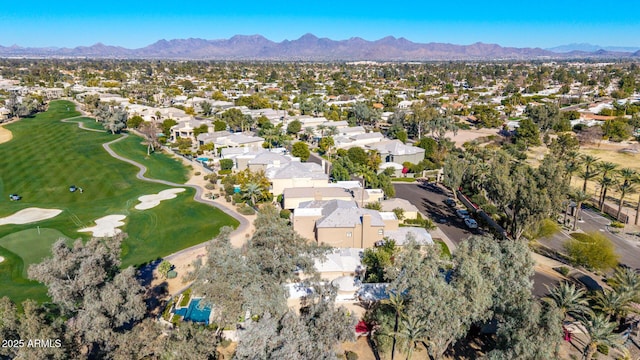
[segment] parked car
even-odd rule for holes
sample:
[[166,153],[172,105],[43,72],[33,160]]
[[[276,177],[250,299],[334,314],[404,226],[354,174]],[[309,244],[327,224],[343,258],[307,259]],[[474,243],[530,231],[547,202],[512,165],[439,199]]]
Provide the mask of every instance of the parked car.
[[470,229],[476,229],[478,228],[478,224],[477,223],[474,219],[467,217],[464,221],[466,226]]
[[465,209],[459,209],[457,210],[456,211],[456,215],[460,218],[464,219],[468,217],[469,217],[469,212]]
[[451,207],[455,207],[456,205],[456,203],[454,199],[452,198],[447,198],[444,202],[445,204]]

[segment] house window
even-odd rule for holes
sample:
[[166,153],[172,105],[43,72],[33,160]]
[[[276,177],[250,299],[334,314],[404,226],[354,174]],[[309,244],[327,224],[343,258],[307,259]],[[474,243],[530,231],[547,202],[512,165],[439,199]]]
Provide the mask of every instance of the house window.
[[379,229],[378,231],[378,235],[383,235],[384,231],[383,229]]
[[351,238],[353,234],[351,233],[353,232],[346,232],[346,236],[347,238]]

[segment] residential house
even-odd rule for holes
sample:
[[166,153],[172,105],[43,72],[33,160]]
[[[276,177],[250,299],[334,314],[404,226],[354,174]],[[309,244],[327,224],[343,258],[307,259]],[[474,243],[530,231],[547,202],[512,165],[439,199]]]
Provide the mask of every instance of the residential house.
[[359,208],[354,201],[334,200],[315,200],[301,203],[293,212],[293,227],[300,235],[308,240],[338,248],[368,248],[382,243],[385,239],[394,240],[398,245],[402,245],[411,237],[421,244],[433,244],[431,237],[424,228],[406,227],[399,227],[397,218],[393,212],[381,212],[374,210]]
[[369,149],[378,151],[383,162],[392,162],[401,164],[408,162],[416,164],[425,159],[424,158],[425,150],[421,148],[405,144],[403,144],[400,140],[394,139],[396,140],[389,140],[373,143],[366,146]]
[[381,206],[381,210],[387,212],[391,212],[398,208],[402,209],[403,213],[404,219],[416,219],[419,213],[419,209],[415,205],[411,204],[408,200],[397,198],[393,198],[389,199],[380,201]]
[[211,132],[200,134],[197,140],[199,145],[203,145],[209,143],[213,143],[216,149],[229,148],[238,148],[261,149],[264,142],[264,138],[255,136],[251,133],[233,133],[225,130],[223,131]]
[[211,126],[211,120],[204,120],[190,119],[188,120],[179,122],[175,125],[170,128],[170,141],[173,142],[177,140],[177,138],[190,138],[195,144],[199,140],[195,138],[194,130],[202,125]]
[[286,188],[305,187],[325,187],[329,185],[328,176],[320,165],[313,163],[304,163],[297,161],[292,161],[286,164],[277,163],[267,167],[265,173],[272,185],[270,191],[274,197],[281,195]]

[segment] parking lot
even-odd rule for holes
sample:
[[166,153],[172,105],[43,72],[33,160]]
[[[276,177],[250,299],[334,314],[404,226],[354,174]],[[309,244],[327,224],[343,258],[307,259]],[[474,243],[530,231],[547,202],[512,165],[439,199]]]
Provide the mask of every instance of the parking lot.
[[[456,208],[449,206],[445,203],[446,198],[453,197],[449,190],[439,185],[424,183],[413,183],[411,184],[394,184],[396,192],[396,197],[408,200],[420,210],[420,212],[430,217],[435,223],[450,239],[453,243],[457,245],[472,235],[480,235],[485,234],[483,230],[478,228],[473,230],[468,229],[464,222],[464,220],[456,215],[456,210],[464,207],[460,206]],[[558,283],[558,278],[553,277],[544,272],[536,271],[532,279],[534,282],[532,292],[535,296],[540,297],[548,293],[547,289],[545,285],[552,287]]]
[[451,192],[441,186],[432,184],[417,184],[394,184],[396,192],[396,197],[408,200],[420,210],[420,212],[433,219],[437,226],[457,245],[463,240],[472,235],[481,235],[484,233],[482,229],[470,229],[465,225],[464,220],[456,215],[456,208],[446,205],[445,200],[452,196]]

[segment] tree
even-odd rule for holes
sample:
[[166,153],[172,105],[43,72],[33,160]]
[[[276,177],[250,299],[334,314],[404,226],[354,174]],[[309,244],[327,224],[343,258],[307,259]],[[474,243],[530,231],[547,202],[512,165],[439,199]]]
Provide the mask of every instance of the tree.
[[151,122],[146,122],[142,124],[139,128],[139,132],[143,135],[147,144],[147,155],[149,156],[151,152],[155,152],[155,148],[159,146],[158,135],[158,129],[154,120]]
[[298,120],[292,120],[287,126],[287,134],[294,135],[298,136],[297,135],[301,130],[302,126],[301,122]]
[[595,303],[593,307],[600,312],[606,315],[606,316],[614,321],[618,321],[622,324],[629,313],[635,310],[632,305],[633,299],[633,294],[625,291],[616,291],[606,289],[597,292],[593,298]]
[[581,161],[584,167],[584,171],[580,175],[584,180],[582,191],[585,192],[587,191],[587,181],[595,177],[598,173],[597,169],[597,165],[599,158],[588,154],[582,156]]
[[169,271],[171,271],[171,270],[173,266],[169,261],[165,260],[163,260],[158,266],[158,272],[162,277],[166,279],[168,275]]
[[319,145],[320,150],[324,153],[328,153],[333,146],[335,146],[335,143],[333,137],[324,137],[322,138],[321,138],[318,145]]
[[177,121],[173,119],[166,119],[162,122],[162,126],[161,126],[163,134],[167,137],[169,137],[171,133],[170,132],[171,127],[177,125]]
[[93,238],[85,244],[79,239],[70,248],[63,239],[58,241],[52,247],[52,257],[30,267],[28,272],[30,278],[44,283],[52,300],[60,309],[62,316],[69,319],[66,324],[67,329],[73,336],[78,345],[84,347],[88,354],[100,354],[112,348],[115,333],[122,331],[125,327],[139,320],[144,316],[146,308],[143,296],[145,290],[138,282],[135,271],[132,266],[120,271],[120,251],[123,234],[107,239]]
[[549,147],[553,155],[560,159],[566,159],[567,155],[578,150],[579,148],[579,142],[577,138],[571,133],[560,133],[557,138],[552,141]]
[[585,233],[587,234],[575,233],[572,234],[573,239],[567,240],[564,246],[571,260],[575,265],[584,266],[591,269],[604,270],[617,266],[619,257],[616,253],[613,245],[610,239],[603,235],[597,232]]
[[563,282],[551,289],[547,288],[550,294],[543,298],[543,301],[559,309],[561,315],[563,320],[569,315],[573,317],[584,316],[590,313],[589,302],[585,295],[585,290],[581,288],[576,288],[575,284],[567,282]]
[[391,266],[393,263],[392,259],[395,256],[399,249],[395,246],[395,241],[391,240],[386,240],[383,246],[365,249],[362,259],[362,263],[366,268],[366,274],[363,282],[372,283],[377,283],[386,282],[387,280],[384,273],[385,268]]
[[127,128],[134,129],[138,128],[140,125],[144,123],[144,119],[140,116],[139,115],[135,115],[127,120]]
[[414,350],[421,343],[430,341],[428,339],[429,324],[424,320],[415,316],[407,316],[402,319],[402,325],[401,329],[393,334],[404,340],[407,351],[407,360],[411,359]]
[[96,120],[102,123],[105,129],[109,131],[113,134],[118,133],[126,127],[127,119],[128,115],[126,111],[120,107],[114,106],[105,105],[100,105],[96,111]]
[[220,166],[221,170],[230,170],[233,168],[234,164],[234,163],[233,159],[220,159]]
[[619,219],[624,199],[627,193],[632,194],[636,193],[637,189],[635,185],[638,181],[638,174],[636,170],[629,168],[623,168],[617,173],[622,181],[619,181],[615,184],[617,192],[621,194],[619,204],[618,211],[616,217]]
[[581,208],[584,202],[588,200],[590,197],[588,194],[582,191],[578,190],[577,190],[573,193],[572,197],[576,203],[576,208],[574,214],[573,232],[574,231],[575,231],[577,227],[577,223],[580,218]]
[[587,360],[591,360],[596,352],[599,345],[602,345],[610,347],[617,348],[622,346],[619,336],[613,332],[616,327],[615,323],[609,321],[609,318],[602,314],[597,314],[580,319],[580,322],[584,327],[587,333],[588,337],[584,350],[585,358]]
[[529,119],[524,119],[519,122],[519,126],[516,130],[515,137],[516,141],[524,143],[525,148],[528,148],[529,145],[534,146],[539,146],[541,143],[540,136],[540,132],[538,126],[534,122]]
[[292,155],[301,159],[301,161],[305,162],[309,159],[310,155],[310,151],[308,146],[305,142],[299,141],[295,143],[294,142],[292,149]]
[[204,101],[200,103],[200,105],[201,109],[204,116],[210,116],[212,113],[213,108],[211,103],[207,101]]
[[430,121],[427,125],[428,130],[432,133],[432,136],[436,137],[439,145],[442,145],[445,139],[446,132],[452,132],[455,136],[459,129],[455,122],[452,118],[448,117],[437,117]]
[[252,182],[246,184],[244,188],[242,189],[245,197],[248,197],[251,201],[252,206],[256,206],[256,200],[260,199],[261,198],[263,189],[262,189],[260,184]]
[[201,125],[193,129],[194,137],[196,138],[201,134],[206,134],[209,130],[209,126],[206,124],[201,124]]

